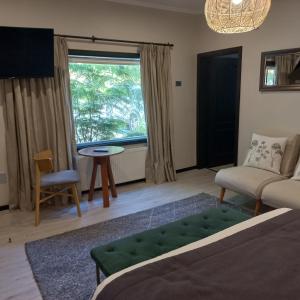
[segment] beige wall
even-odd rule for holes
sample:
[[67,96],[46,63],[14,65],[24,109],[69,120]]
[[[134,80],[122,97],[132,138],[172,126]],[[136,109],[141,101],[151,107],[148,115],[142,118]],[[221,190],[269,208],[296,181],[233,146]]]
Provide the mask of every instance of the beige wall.
[[241,91],[240,123],[239,144],[239,162],[241,163],[244,159],[252,132],[259,131],[283,134],[296,132],[300,133],[300,120],[299,116],[300,108],[300,92],[259,92],[260,53],[263,51],[275,50],[300,47],[300,33],[299,35],[300,21],[299,15],[300,7],[300,0],[272,0],[272,8],[269,17],[260,29],[249,33],[234,35],[223,35],[212,32],[207,26],[203,18],[197,25],[199,29],[198,40],[197,53],[214,50],[238,46],[243,46],[242,84]]
[[[266,22],[259,30],[249,33],[238,35],[222,35],[215,33],[208,29],[203,16],[188,15],[110,3],[98,0],[81,1],[77,0],[2,0],[0,4],[0,13],[1,25],[13,26],[52,27],[58,33],[82,35],[93,35],[106,37],[174,43],[172,72],[173,70],[173,81],[182,80],[184,85],[180,88],[174,88],[174,112],[175,134],[176,168],[194,166],[196,159],[196,53],[243,45],[243,63],[240,120],[239,161],[243,161],[252,131],[277,131],[281,134],[300,131],[299,113],[300,109],[300,92],[262,93],[258,91],[260,56],[261,51],[300,47],[300,37],[299,33],[300,23],[299,15],[300,7],[300,1],[294,0],[273,0],[271,12]],[[0,108],[0,172],[6,171],[6,160],[4,142],[3,121]],[[78,44],[72,47],[83,48],[108,49],[118,51],[135,51],[135,48],[119,48],[100,45]],[[5,186],[0,186],[0,202],[7,198],[7,190]]]
[[[195,165],[196,160],[195,147],[195,90],[196,57],[192,50],[191,44],[195,39],[197,17],[188,15],[118,4],[97,0],[84,1],[80,0],[2,0],[0,4],[0,15],[1,25],[14,26],[49,27],[54,28],[56,33],[94,36],[126,39],[165,42],[170,42],[175,44],[172,54],[173,63],[172,68],[173,80],[183,80],[183,86],[179,88],[174,88],[174,107],[175,141],[176,167],[183,168]],[[136,48],[111,47],[100,45],[85,44],[71,44],[75,48],[92,48],[101,50],[128,51],[136,51]],[[0,147],[0,172],[6,168],[4,148]],[[4,143],[3,131],[1,132],[0,143]]]

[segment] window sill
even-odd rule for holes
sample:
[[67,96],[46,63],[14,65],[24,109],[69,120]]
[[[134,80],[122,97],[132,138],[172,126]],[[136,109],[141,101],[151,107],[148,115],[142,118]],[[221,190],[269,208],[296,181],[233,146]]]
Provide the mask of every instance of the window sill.
[[90,147],[105,146],[122,146],[129,145],[142,144],[146,144],[147,142],[147,138],[141,137],[142,138],[137,138],[129,139],[131,138],[125,139],[118,139],[106,141],[97,142],[85,143],[77,144],[77,150],[79,150]]

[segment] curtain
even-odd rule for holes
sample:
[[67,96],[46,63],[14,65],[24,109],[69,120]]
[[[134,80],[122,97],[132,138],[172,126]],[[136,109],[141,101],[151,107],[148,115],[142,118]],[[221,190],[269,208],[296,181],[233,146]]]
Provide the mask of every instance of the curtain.
[[277,85],[281,86],[284,85],[289,85],[290,81],[289,76],[293,70],[294,68],[294,63],[292,55],[287,55],[283,56],[275,56],[275,60],[277,71]]
[[41,150],[52,149],[54,156],[54,166],[55,170],[74,168],[75,140],[70,93],[70,82],[68,66],[68,48],[65,39],[56,37],[54,43],[54,56],[55,73],[53,78],[19,79],[13,79],[1,80],[0,84],[1,100],[3,107],[6,129],[6,137],[8,168],[10,195],[9,203],[11,208],[20,208],[23,210],[33,210],[33,192],[35,173],[33,159],[33,155]]
[[157,183],[161,183],[165,181],[176,181],[176,175],[174,163],[173,142],[173,122],[172,99],[171,72],[171,60],[170,47],[166,46],[144,45],[141,48],[141,71],[143,95],[145,104],[145,113],[147,121],[148,144],[148,148],[146,160],[146,177],[147,181],[151,181]]
[[293,59],[293,69],[294,71],[297,67],[300,61],[300,53],[296,53],[292,55]]

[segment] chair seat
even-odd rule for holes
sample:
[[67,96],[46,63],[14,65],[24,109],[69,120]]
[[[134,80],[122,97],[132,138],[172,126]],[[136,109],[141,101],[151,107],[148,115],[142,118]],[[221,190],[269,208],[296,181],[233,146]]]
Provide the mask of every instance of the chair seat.
[[273,183],[269,185],[265,188],[263,192],[262,197],[263,202],[273,207],[282,208],[280,207],[295,209],[300,209],[300,181],[290,179],[282,181]]
[[41,178],[41,187],[45,187],[49,186],[58,185],[70,184],[79,182],[80,178],[78,172],[74,170],[65,170],[63,171],[55,172],[44,175]]
[[256,168],[244,166],[238,166],[240,167],[235,167],[224,169],[218,172],[216,176],[215,182],[222,187],[233,191],[242,194],[247,195],[251,197],[256,199],[260,199],[262,194],[263,189],[269,184],[273,182],[284,180],[287,178],[272,172]]

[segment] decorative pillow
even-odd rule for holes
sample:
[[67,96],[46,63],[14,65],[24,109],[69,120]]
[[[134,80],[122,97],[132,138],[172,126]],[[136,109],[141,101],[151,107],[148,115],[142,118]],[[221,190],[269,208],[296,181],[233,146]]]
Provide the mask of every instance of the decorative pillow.
[[245,161],[244,166],[254,167],[274,172],[275,173],[280,174],[280,169],[282,160],[287,142],[287,138],[281,138],[269,137],[256,134],[253,134],[251,143],[249,151]]
[[300,160],[299,160],[293,176],[291,179],[296,180],[300,180]]

